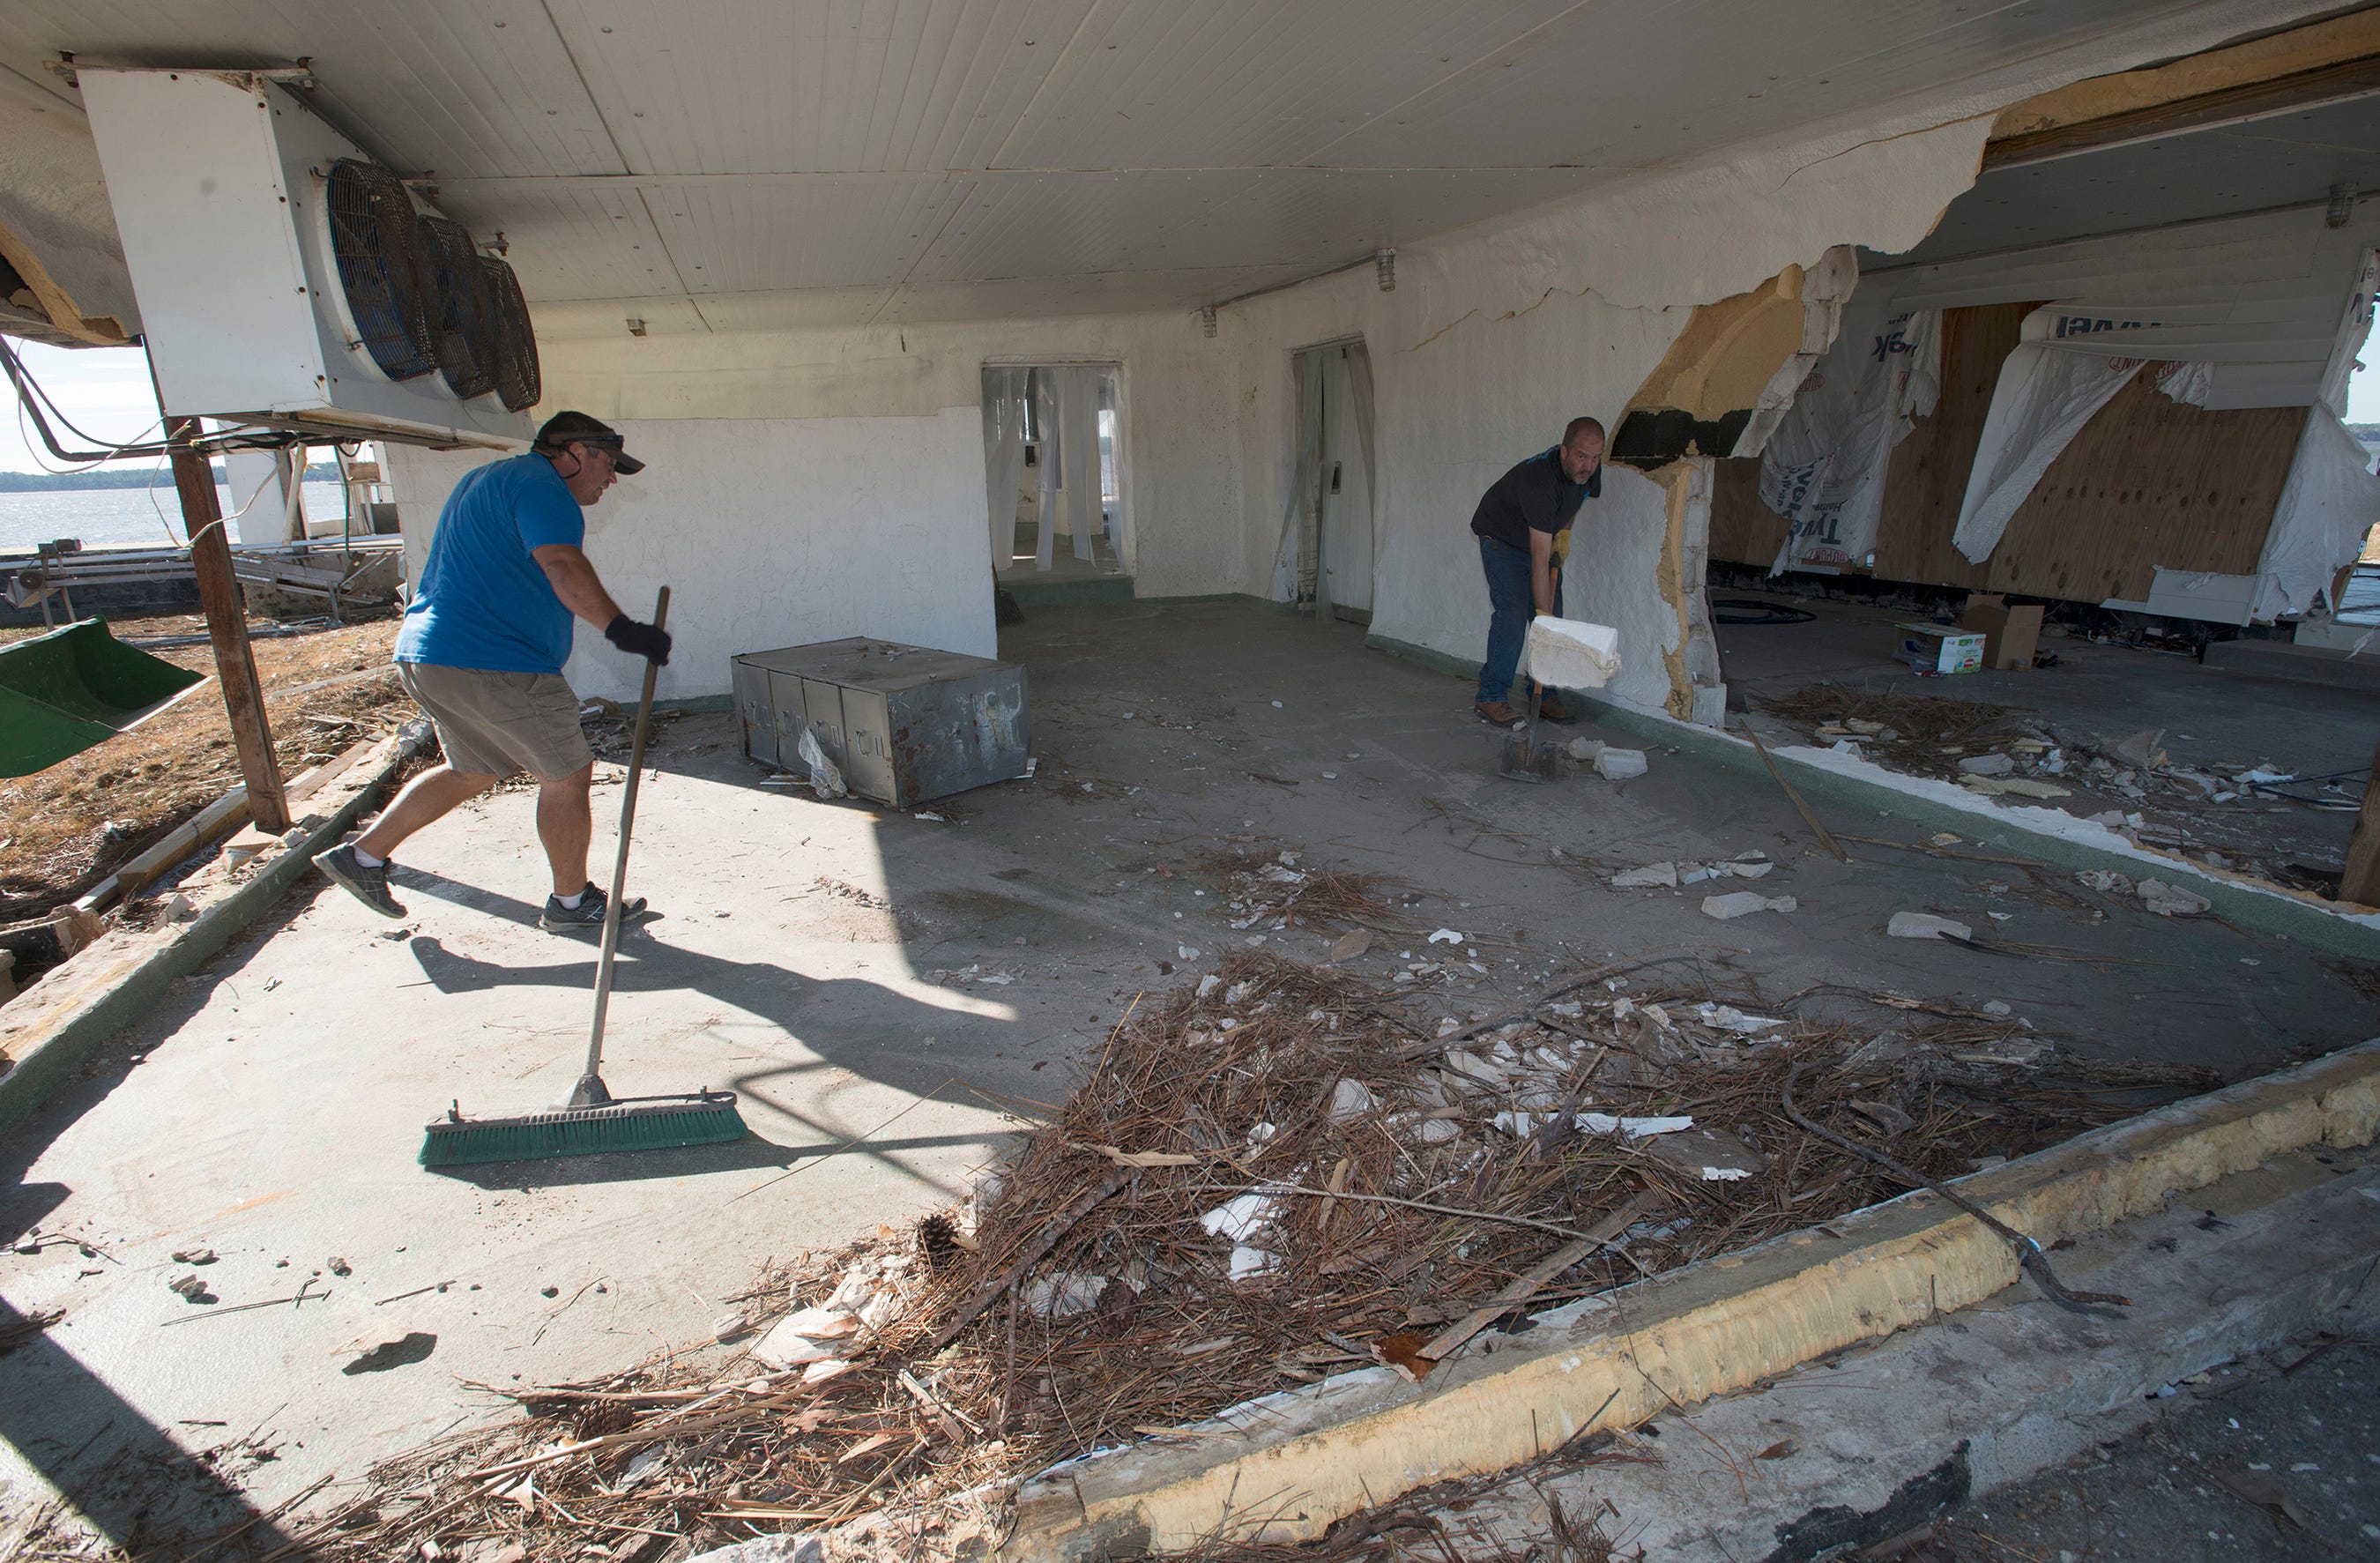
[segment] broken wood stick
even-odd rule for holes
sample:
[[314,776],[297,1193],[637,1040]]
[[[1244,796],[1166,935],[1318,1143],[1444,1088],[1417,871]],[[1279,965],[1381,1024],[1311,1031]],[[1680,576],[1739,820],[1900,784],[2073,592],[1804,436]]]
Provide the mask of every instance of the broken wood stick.
[[1448,1327],[1420,1349],[1420,1355],[1434,1362],[1445,1359],[1483,1328],[1599,1249],[1612,1245],[1627,1229],[1654,1212],[1664,1203],[1661,1196],[1648,1190],[1640,1193],[1588,1227],[1585,1236],[1571,1241],[1500,1290],[1489,1302]]
[[1018,1281],[1088,1212],[1138,1178],[1141,1169],[1120,1167],[1049,1221],[1008,1268],[972,1295],[937,1333],[922,1354],[929,1357],[945,1347],[971,1322]]
[[2040,1244],[2029,1235],[2017,1231],[1977,1204],[1891,1157],[1843,1136],[1808,1118],[1797,1108],[1792,1086],[1808,1067],[1807,1062],[1795,1062],[1781,1085],[1780,1104],[1787,1117],[1809,1133],[1876,1165],[1910,1186],[1925,1188],[2013,1245],[2022,1269],[2051,1302],[2067,1311],[2088,1315],[2123,1318],[2111,1309],[2132,1305],[2130,1298],[2119,1294],[2070,1290],[2056,1277]]
[[1847,864],[1852,861],[1848,854],[1829,832],[1776,764],[1758,733],[1747,721],[1742,730],[1750,739],[1769,772],[1821,842],[1840,861]]

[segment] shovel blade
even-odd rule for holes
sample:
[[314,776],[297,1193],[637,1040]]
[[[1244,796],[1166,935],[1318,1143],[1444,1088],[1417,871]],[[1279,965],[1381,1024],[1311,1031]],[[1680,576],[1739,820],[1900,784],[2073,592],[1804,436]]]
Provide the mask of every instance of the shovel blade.
[[1508,779],[1532,783],[1554,781],[1558,776],[1559,745],[1549,742],[1532,743],[1529,734],[1516,733],[1504,739],[1500,753],[1500,774]]

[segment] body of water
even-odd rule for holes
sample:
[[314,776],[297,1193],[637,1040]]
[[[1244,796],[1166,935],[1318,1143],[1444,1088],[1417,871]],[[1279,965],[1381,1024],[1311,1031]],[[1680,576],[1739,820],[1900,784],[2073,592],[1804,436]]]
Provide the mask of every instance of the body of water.
[[[69,490],[31,492],[0,492],[0,551],[29,550],[38,543],[70,538],[79,539],[88,547],[158,547],[178,545],[184,540],[176,492],[171,487],[156,489]],[[305,507],[310,517],[338,517],[345,513],[344,492],[337,483],[308,482],[302,486]],[[227,516],[247,495],[236,496],[219,485],[217,500]],[[265,527],[249,529],[251,540],[262,530],[278,541],[279,529],[274,517],[267,516]],[[240,540],[236,523],[231,536]]]

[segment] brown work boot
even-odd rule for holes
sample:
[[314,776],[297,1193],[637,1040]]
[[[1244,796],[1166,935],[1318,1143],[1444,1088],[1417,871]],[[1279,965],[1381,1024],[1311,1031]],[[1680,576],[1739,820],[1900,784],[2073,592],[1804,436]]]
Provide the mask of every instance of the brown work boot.
[[1539,714],[1543,720],[1559,723],[1570,723],[1576,720],[1576,711],[1550,695],[1541,697]]
[[1510,727],[1524,720],[1521,713],[1506,701],[1499,700],[1475,704],[1475,712],[1480,720],[1500,727]]

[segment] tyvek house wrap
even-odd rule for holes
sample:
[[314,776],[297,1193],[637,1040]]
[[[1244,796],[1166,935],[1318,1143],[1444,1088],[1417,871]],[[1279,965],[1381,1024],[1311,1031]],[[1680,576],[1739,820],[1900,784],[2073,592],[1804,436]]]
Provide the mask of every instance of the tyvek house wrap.
[[1914,418],[1931,413],[1938,397],[1940,311],[1892,311],[1888,298],[1855,296],[1835,346],[1814,369],[1763,453],[1761,500],[1791,524],[1770,573],[1779,574],[1804,563],[1855,564],[1872,551],[1879,530],[1885,482],[1891,452],[1912,430]]

